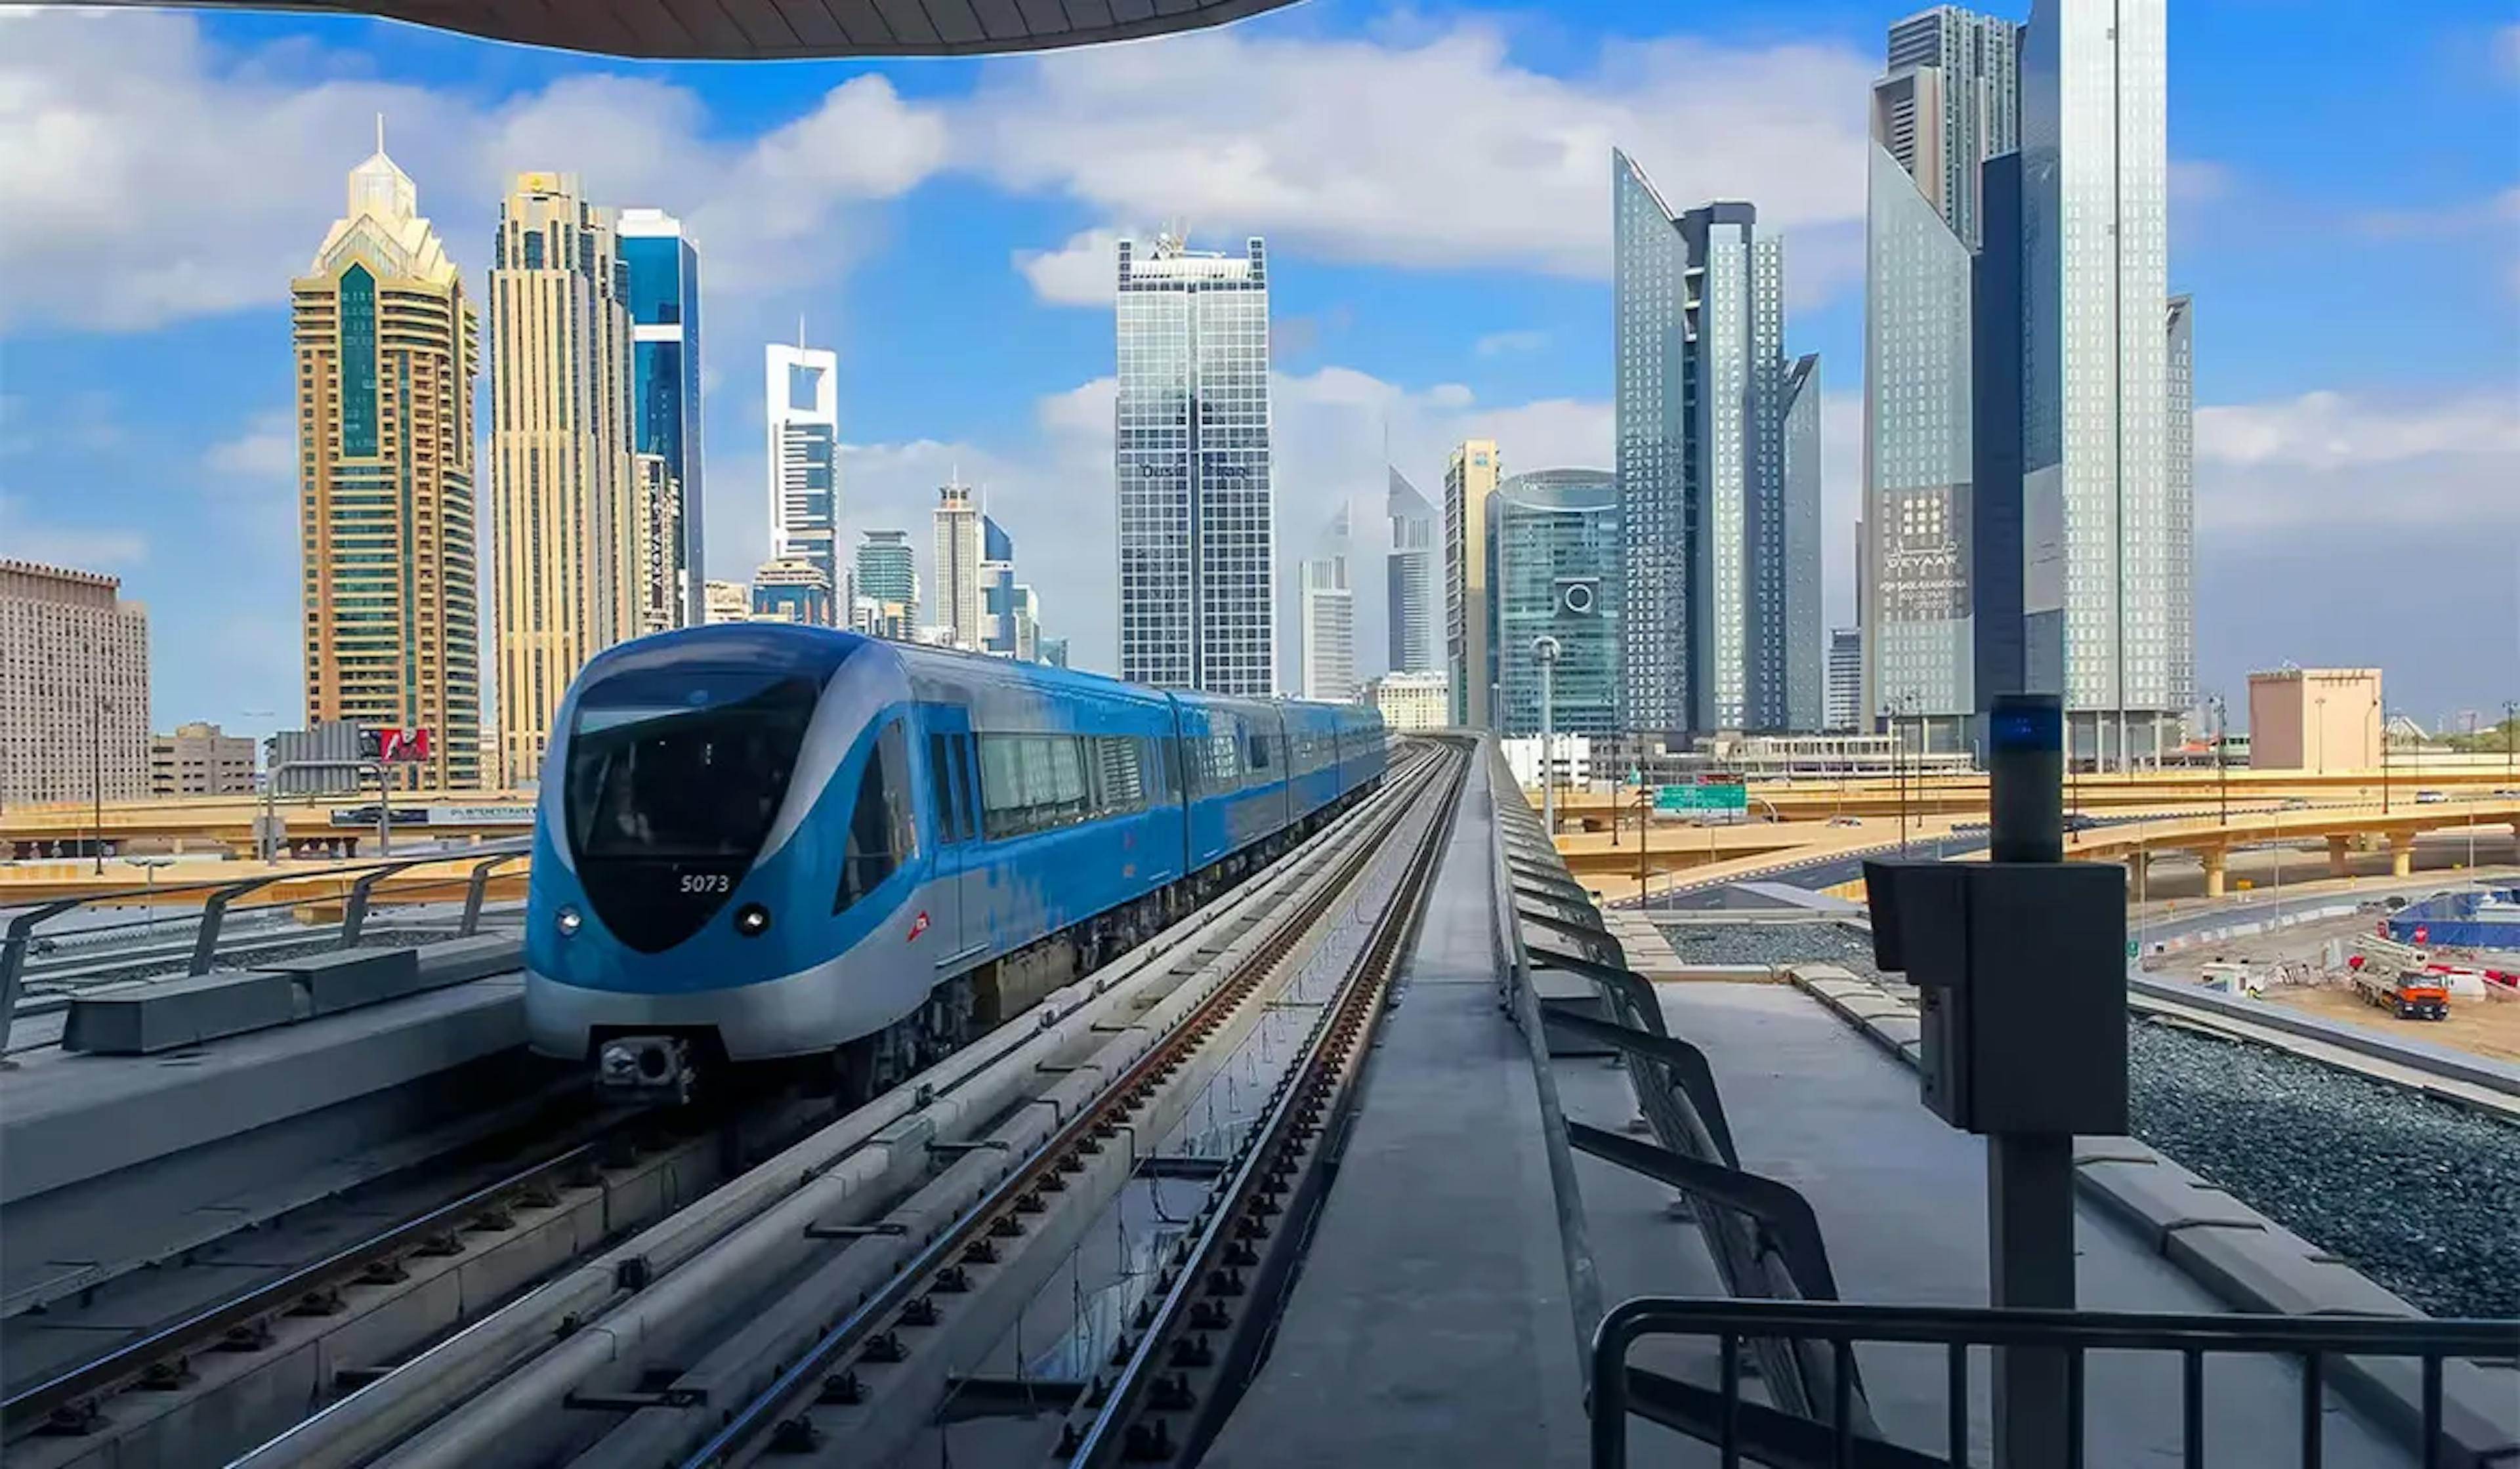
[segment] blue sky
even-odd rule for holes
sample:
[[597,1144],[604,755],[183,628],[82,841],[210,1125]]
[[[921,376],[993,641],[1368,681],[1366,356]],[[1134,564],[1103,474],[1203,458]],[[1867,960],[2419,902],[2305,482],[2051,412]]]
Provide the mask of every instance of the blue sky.
[[[424,206],[476,281],[504,177],[522,168],[577,170],[598,200],[684,214],[703,246],[710,570],[739,577],[764,553],[760,345],[796,330],[840,353],[845,521],[924,530],[933,485],[954,468],[983,484],[1056,632],[1071,634],[1079,663],[1107,667],[1111,648],[1108,240],[1178,219],[1210,245],[1262,232],[1273,247],[1282,558],[1291,569],[1343,497],[1358,505],[1362,642],[1378,654],[1381,448],[1431,490],[1451,441],[1495,436],[1511,468],[1609,461],[1608,148],[1627,147],[1676,204],[1747,197],[1788,241],[1789,347],[1823,354],[1830,622],[1849,620],[1851,525],[1860,471],[1862,109],[1896,4],[1567,3],[1519,9],[1313,0],[1221,31],[1088,52],[984,62],[654,66],[527,51],[372,22],[129,11],[0,15],[0,553],[110,569],[153,609],[156,716],[265,730],[299,710],[286,289],[320,241],[380,111]],[[2520,695],[2520,38],[2506,4],[2334,1],[2180,0],[2172,23],[2173,287],[2197,294],[2200,665],[2209,690],[2277,661],[2385,665],[2392,701],[2426,721]]]

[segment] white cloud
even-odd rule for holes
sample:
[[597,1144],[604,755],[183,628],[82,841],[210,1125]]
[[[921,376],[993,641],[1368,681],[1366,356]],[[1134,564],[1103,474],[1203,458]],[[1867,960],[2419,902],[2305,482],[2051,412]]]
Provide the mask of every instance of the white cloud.
[[1056,250],[1015,250],[1013,265],[1030,283],[1038,299],[1051,304],[1109,307],[1116,294],[1116,244],[1130,233],[1104,227],[1077,233]]
[[599,200],[665,203],[685,216],[710,251],[712,293],[767,290],[831,277],[849,262],[859,202],[895,197],[943,163],[946,134],[934,112],[902,101],[883,77],[864,74],[831,90],[809,113],[744,144],[719,138],[693,93],[644,76],[576,75],[497,100],[374,81],[302,43],[233,52],[210,45],[188,15],[13,11],[0,15],[0,325],[36,320],[111,330],[144,330],[187,317],[277,303],[340,208],[339,182],[366,152],[376,113],[387,115],[391,153],[421,186],[421,200],[464,263],[477,273],[499,192],[515,169],[558,162],[579,173]]
[[294,474],[297,445],[293,421],[285,410],[258,415],[242,434],[212,444],[202,457],[205,467],[218,474],[268,479]]
[[1607,274],[1611,147],[1627,147],[1677,208],[1714,198],[1755,199],[1765,227],[1789,233],[1860,222],[1864,200],[1864,101],[1875,65],[1848,48],[1804,45],[1735,46],[1683,39],[1609,44],[1589,75],[1569,80],[1517,66],[1498,28],[1468,22],[1422,41],[1286,39],[1230,30],[1170,39],[1160,46],[1111,46],[1001,65],[953,118],[957,161],[1015,189],[1065,194],[1113,218],[1178,219],[1208,239],[1259,232],[1285,245],[1339,259],[1405,266],[1510,266],[1589,278]]
[[2200,408],[2195,416],[2198,459],[2244,465],[2272,465],[2318,469],[2387,464],[2433,455],[2508,455],[2520,453],[2520,398],[2488,392],[2430,403],[2387,404],[2331,390],[2319,390],[2272,403]]
[[2512,22],[2501,27],[2495,33],[2492,48],[2504,78],[2520,84],[2520,22]]

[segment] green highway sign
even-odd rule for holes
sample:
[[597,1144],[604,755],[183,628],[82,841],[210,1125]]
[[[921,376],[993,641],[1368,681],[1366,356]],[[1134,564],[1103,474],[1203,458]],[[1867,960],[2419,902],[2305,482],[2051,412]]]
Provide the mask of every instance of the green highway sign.
[[1746,811],[1746,786],[1737,783],[1726,784],[1667,784],[1655,788],[1654,809],[1663,812],[1701,812],[1708,811],[1740,813]]

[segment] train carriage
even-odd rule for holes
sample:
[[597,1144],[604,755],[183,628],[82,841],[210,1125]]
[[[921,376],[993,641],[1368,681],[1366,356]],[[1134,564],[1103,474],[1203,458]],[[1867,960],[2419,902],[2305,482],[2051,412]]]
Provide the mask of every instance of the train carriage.
[[608,1084],[684,1091],[707,1065],[836,1056],[844,1086],[882,1086],[1148,934],[1282,848],[1381,778],[1384,734],[1372,710],[1155,690],[1080,673],[788,625],[736,624],[654,635],[590,659],[562,704],[540,792],[525,941],[527,1032],[540,1052],[593,1061]]

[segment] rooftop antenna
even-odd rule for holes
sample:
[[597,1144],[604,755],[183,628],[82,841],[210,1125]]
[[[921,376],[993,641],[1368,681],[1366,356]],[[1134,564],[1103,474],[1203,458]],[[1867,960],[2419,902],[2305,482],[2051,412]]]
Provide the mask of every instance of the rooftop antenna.
[[376,152],[380,155],[383,155],[385,151],[385,120],[383,112],[380,111],[376,115]]
[[800,312],[798,326],[798,348],[800,353],[806,350],[806,328],[804,315]]

